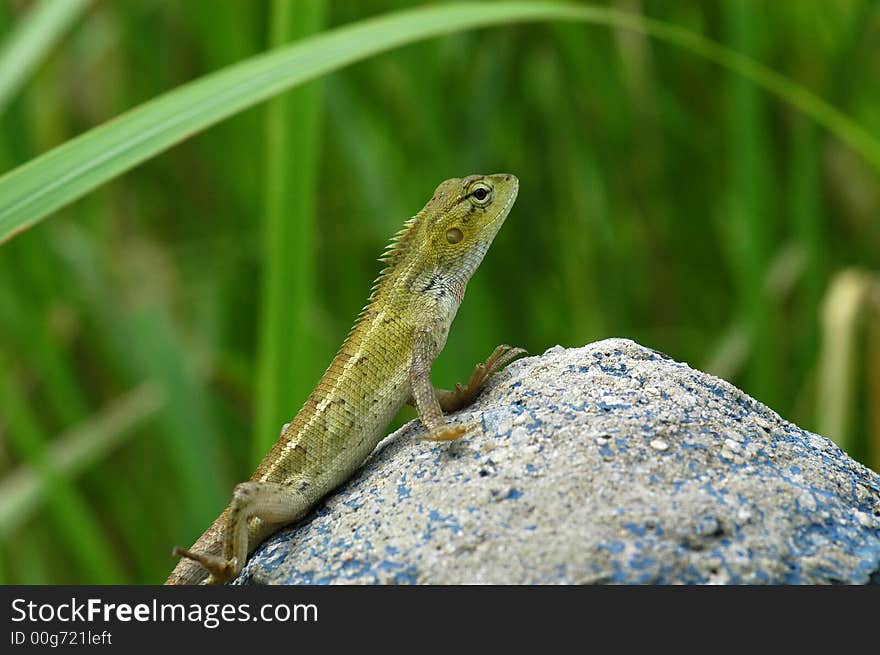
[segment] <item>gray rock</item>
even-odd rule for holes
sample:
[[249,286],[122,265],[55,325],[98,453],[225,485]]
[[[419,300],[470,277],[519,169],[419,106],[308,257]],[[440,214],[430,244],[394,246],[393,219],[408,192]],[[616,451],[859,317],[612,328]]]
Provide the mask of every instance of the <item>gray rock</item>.
[[824,438],[800,429],[728,383],[627,340],[613,338],[576,349],[551,348],[542,356],[517,361],[493,379],[475,405],[451,417],[452,421],[477,421],[483,430],[450,445],[419,441],[422,426],[415,420],[388,437],[360,472],[301,522],[273,536],[257,550],[237,581],[241,583],[295,584],[306,583],[427,584],[462,583],[863,583],[880,581],[880,478]]

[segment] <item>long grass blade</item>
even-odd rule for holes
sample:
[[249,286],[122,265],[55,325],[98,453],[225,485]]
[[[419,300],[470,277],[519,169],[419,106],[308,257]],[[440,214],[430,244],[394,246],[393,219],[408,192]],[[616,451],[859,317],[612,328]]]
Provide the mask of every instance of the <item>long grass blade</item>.
[[[11,375],[0,375],[0,404],[4,409],[4,419],[9,422],[8,441],[19,457],[41,477],[46,489],[49,508],[53,524],[50,528],[54,530],[72,558],[89,575],[89,579],[98,584],[111,584],[121,582],[123,578],[122,569],[116,553],[101,527],[98,517],[81,492],[48,463],[46,455],[47,437],[24,393],[14,382]],[[3,366],[4,372],[12,370],[8,366]],[[6,365],[6,361],[0,359],[0,364]]]
[[44,0],[35,5],[0,47],[0,114],[33,72],[55,46],[64,34],[89,6],[91,0]]
[[866,403],[868,407],[867,427],[868,435],[865,446],[869,454],[868,465],[876,471],[880,471],[880,282],[872,291],[872,297],[871,304],[872,312],[867,331],[867,376]]
[[[275,440],[283,423],[292,417],[291,410],[304,401],[312,383],[314,330],[310,329],[313,312],[315,259],[313,215],[319,166],[318,151],[322,90],[316,81],[272,101],[266,110],[266,171],[263,243],[263,283],[256,393],[256,409],[253,460],[259,462]],[[272,46],[277,46],[318,31],[323,21],[324,3],[316,1],[302,3],[291,0],[273,0],[270,17]]]
[[[749,80],[741,76],[731,76],[727,89],[727,167],[729,179],[726,210],[719,224],[725,238],[718,240],[727,245],[730,271],[736,286],[738,311],[747,324],[753,352],[745,381],[745,389],[757,399],[776,407],[780,386],[777,382],[780,354],[773,346],[772,340],[776,311],[763,282],[769,268],[772,237],[768,188],[772,188],[774,170],[769,165],[770,155],[767,151],[765,98]],[[754,4],[730,0],[724,6],[731,33],[729,38],[738,51],[746,53],[759,52],[759,45],[754,37],[757,20]]]
[[863,316],[874,289],[880,286],[874,276],[865,271],[857,269],[846,269],[835,275],[832,279],[821,307],[821,348],[818,375],[817,400],[817,420],[819,432],[832,439],[845,450],[852,448],[852,440],[849,436],[856,397],[856,359],[859,320]]
[[532,2],[514,3],[503,2],[487,4],[449,4],[402,11],[335,29],[299,43],[251,58],[166,93],[54,149],[0,178],[0,243],[100,185],[197,132],[285,90],[381,52],[417,41],[469,29],[529,21],[569,21],[607,25],[638,31],[680,47],[742,75],[806,113],[866,159],[880,173],[880,141],[840,111],[806,89],[756,61],[690,31],[634,14],[597,7]]
[[[161,389],[153,383],[145,383],[114,402],[88,421],[53,440],[46,448],[44,465],[55,474],[69,479],[103,457],[120,444],[124,437],[132,433],[133,428],[152,416],[163,406]],[[31,468],[20,468],[6,475],[0,482],[0,537],[7,538],[37,507],[48,491],[46,477]]]

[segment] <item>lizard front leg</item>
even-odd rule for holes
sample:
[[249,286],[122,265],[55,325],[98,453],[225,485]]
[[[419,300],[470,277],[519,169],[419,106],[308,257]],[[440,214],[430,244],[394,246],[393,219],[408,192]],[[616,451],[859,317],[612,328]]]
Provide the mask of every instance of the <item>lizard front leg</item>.
[[456,411],[472,403],[490,377],[517,357],[527,353],[525,349],[513,347],[503,344],[498,346],[484,363],[477,364],[467,384],[463,386],[457,382],[454,390],[434,389],[436,395],[441,408],[446,412]]
[[252,544],[249,537],[249,523],[252,518],[259,518],[266,526],[287,524],[301,517],[308,510],[310,503],[299,489],[302,485],[249,481],[237,485],[227,512],[226,524],[224,528],[223,555],[193,552],[177,547],[173,551],[175,555],[191,559],[201,564],[210,574],[206,584],[221,584],[237,576],[244,564]]
[[487,361],[476,366],[470,380],[466,386],[456,384],[455,392],[434,388],[430,380],[430,370],[433,360],[432,353],[437,351],[433,346],[432,336],[427,332],[418,332],[414,340],[413,357],[410,374],[412,393],[411,403],[416,406],[420,418],[428,433],[424,439],[441,441],[458,439],[470,430],[473,426],[448,426],[443,415],[443,411],[454,411],[471,403],[487,379],[518,355],[523,354],[525,350],[504,345],[498,346]]

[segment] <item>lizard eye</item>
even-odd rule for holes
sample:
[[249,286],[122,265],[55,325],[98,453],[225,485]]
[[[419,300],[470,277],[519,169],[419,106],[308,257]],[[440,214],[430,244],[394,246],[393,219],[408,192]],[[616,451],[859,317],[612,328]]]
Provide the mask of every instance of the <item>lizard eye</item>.
[[473,204],[482,207],[487,206],[492,200],[492,187],[491,187],[483,182],[477,182],[470,188],[469,196]]
[[446,234],[447,241],[451,244],[455,244],[460,242],[463,238],[463,234],[461,230],[457,228],[450,228]]

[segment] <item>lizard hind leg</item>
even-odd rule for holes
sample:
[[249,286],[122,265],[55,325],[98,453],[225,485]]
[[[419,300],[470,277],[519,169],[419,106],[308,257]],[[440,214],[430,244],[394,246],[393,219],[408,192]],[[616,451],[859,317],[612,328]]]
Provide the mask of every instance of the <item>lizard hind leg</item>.
[[258,543],[250,543],[248,528],[250,519],[257,518],[268,525],[281,525],[295,521],[308,511],[311,503],[301,490],[306,486],[300,479],[290,484],[251,481],[238,484],[234,490],[224,531],[223,555],[199,553],[175,547],[174,554],[194,560],[202,565],[211,575],[206,584],[221,584],[230,580],[240,573],[249,552]]
[[194,552],[190,550],[175,546],[172,552],[174,556],[180,557],[192,560],[198,563],[206,570],[210,573],[210,577],[203,584],[219,584],[233,578],[234,563],[221,556],[211,554]]

